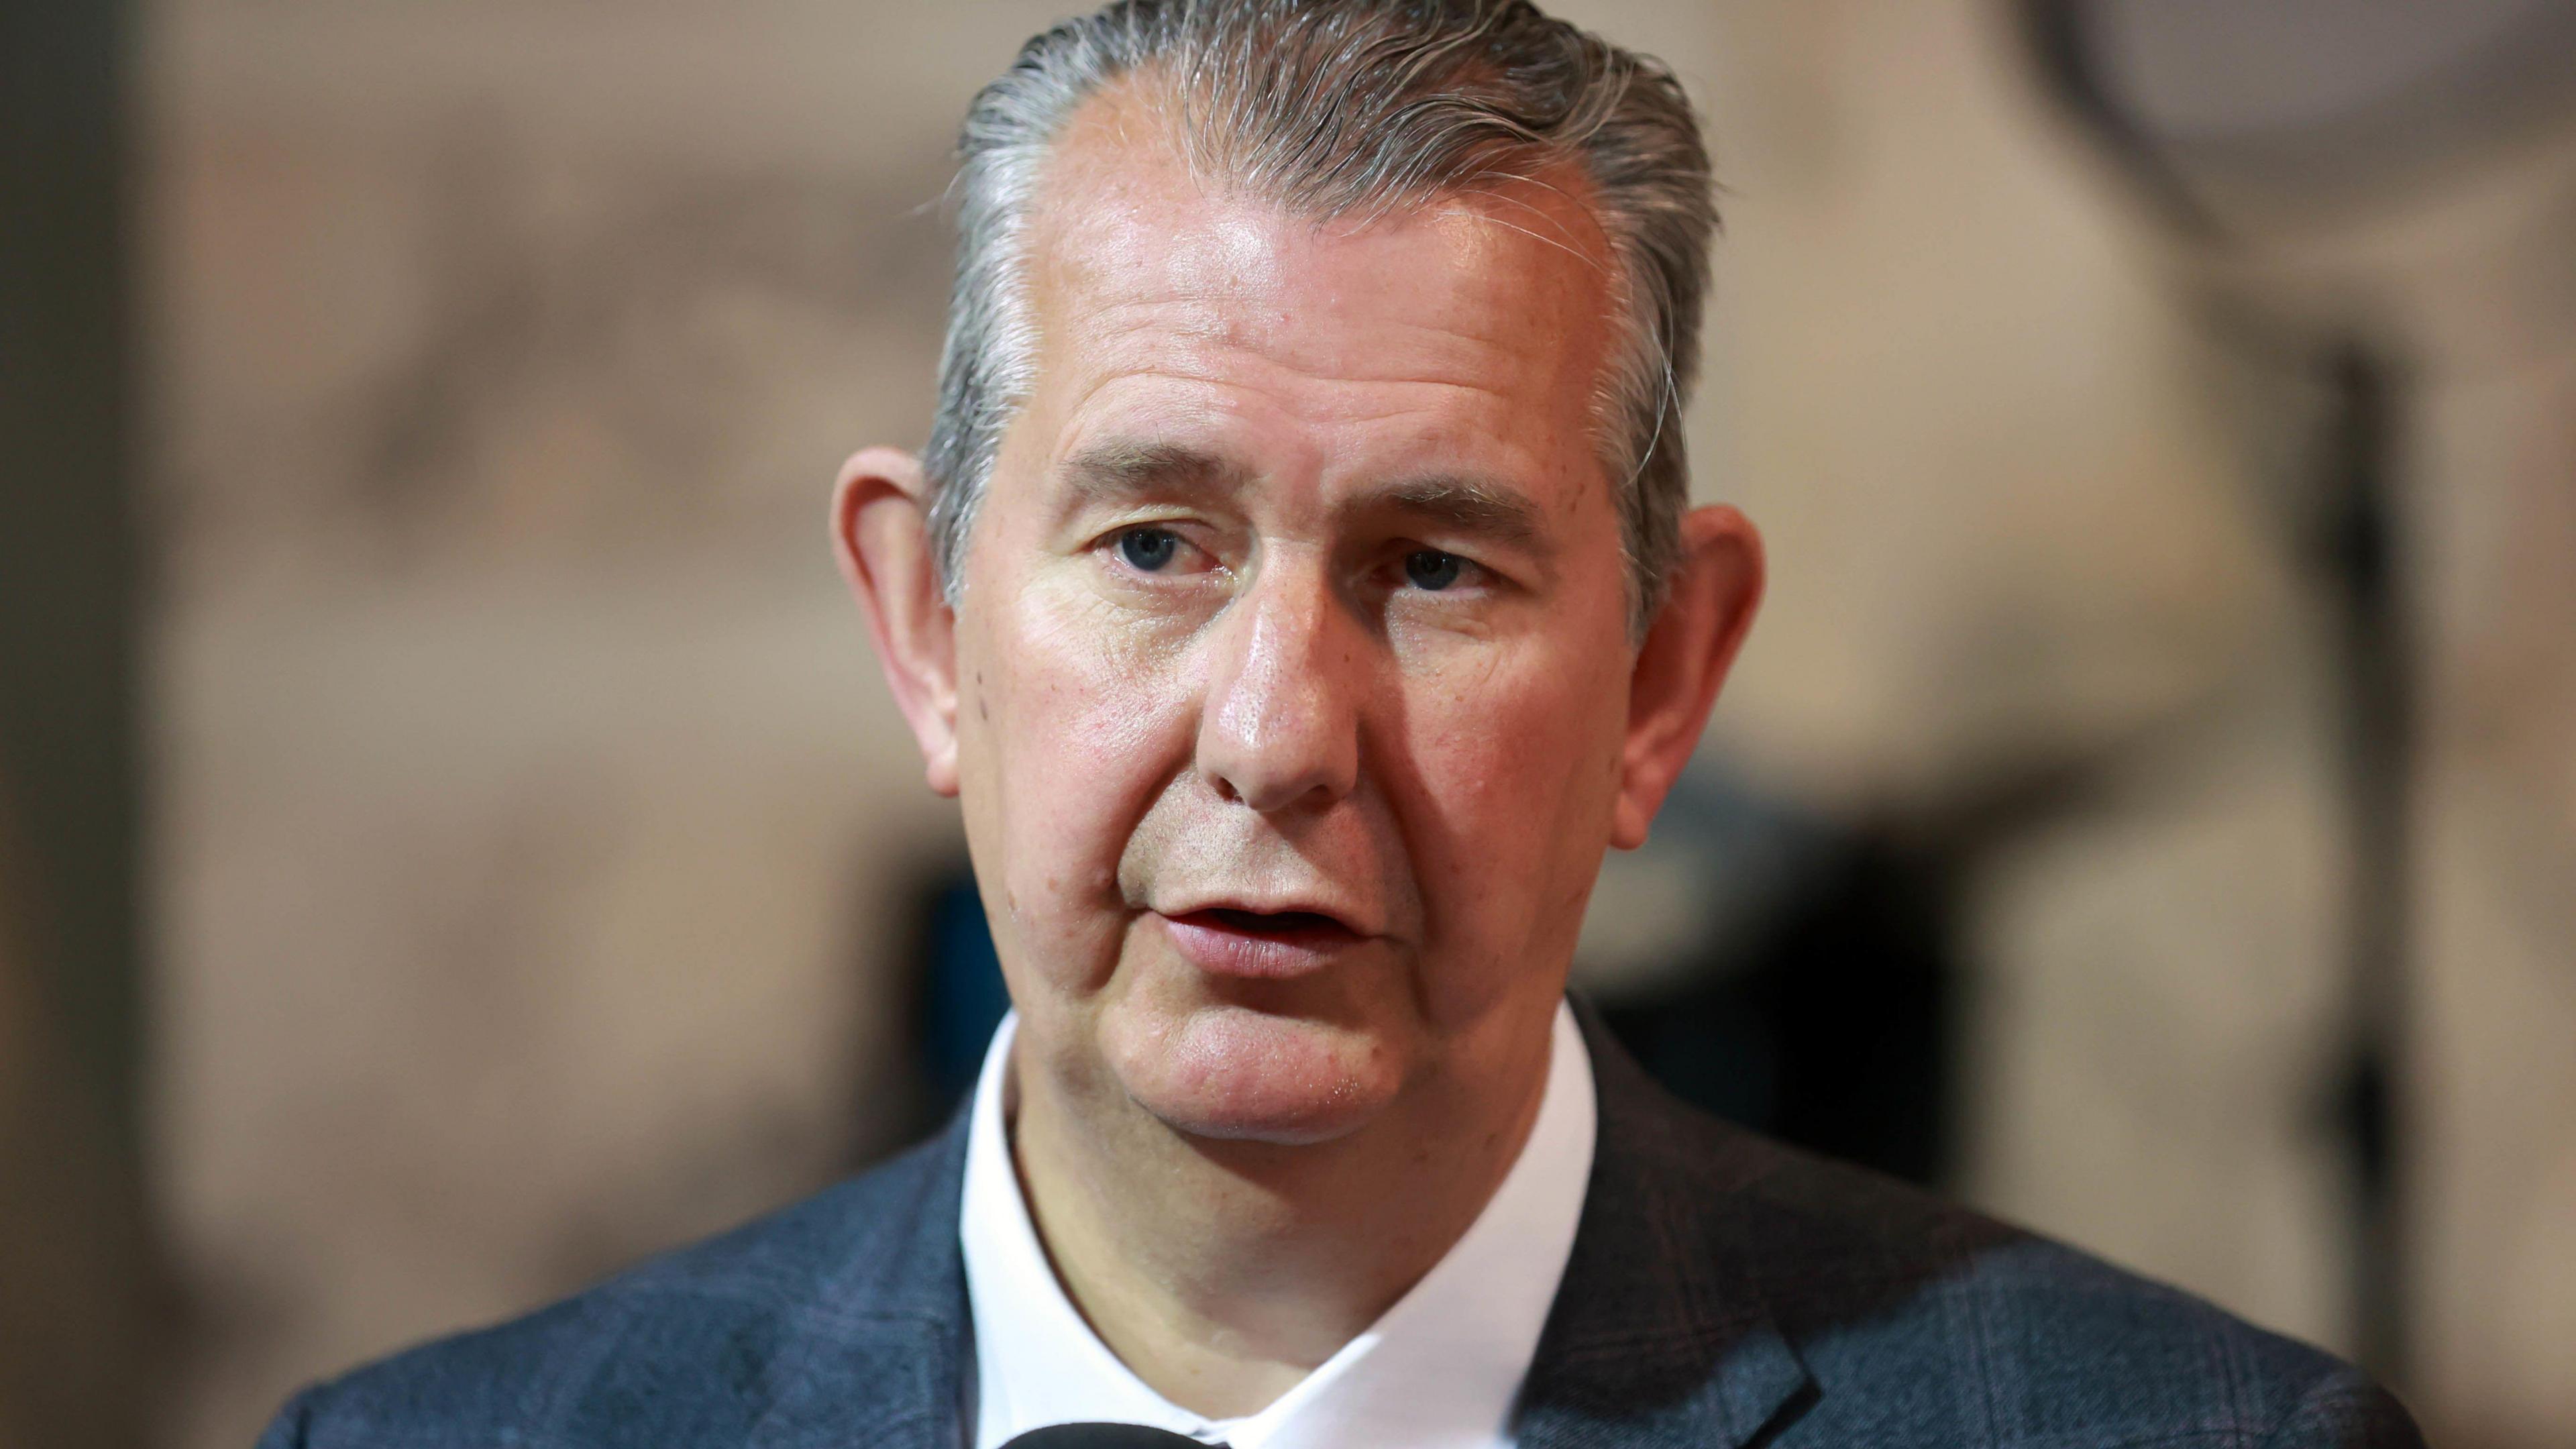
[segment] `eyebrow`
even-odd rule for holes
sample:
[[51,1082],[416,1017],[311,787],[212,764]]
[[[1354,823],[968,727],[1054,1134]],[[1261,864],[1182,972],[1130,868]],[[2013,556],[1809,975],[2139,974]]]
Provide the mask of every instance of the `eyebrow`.
[[1062,475],[1075,494],[1086,502],[1119,502],[1172,494],[1237,491],[1252,480],[1251,470],[1210,453],[1179,444],[1112,442],[1076,453],[1062,465]]
[[1542,533],[1539,508],[1520,491],[1471,476],[1441,474],[1408,478],[1373,492],[1361,502],[1432,519],[1460,532],[1515,546],[1528,546],[1538,541]]
[[[1062,477],[1075,496],[1086,503],[1117,503],[1182,495],[1235,493],[1250,485],[1257,474],[1242,464],[1184,444],[1117,442],[1103,444],[1074,454],[1061,466]],[[1518,547],[1530,547],[1544,537],[1540,508],[1518,489],[1470,474],[1432,473],[1407,477],[1369,490],[1348,501],[1349,509],[1387,510],[1426,519],[1456,531]]]

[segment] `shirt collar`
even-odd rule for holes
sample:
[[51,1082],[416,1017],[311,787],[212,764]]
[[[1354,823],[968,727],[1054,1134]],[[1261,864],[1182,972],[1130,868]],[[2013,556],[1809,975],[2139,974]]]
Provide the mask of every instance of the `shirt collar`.
[[1065,1296],[1033,1228],[1011,1159],[1006,1114],[1014,1015],[997,1029],[975,1091],[960,1208],[960,1235],[974,1330],[974,1447],[994,1449],[1016,1435],[1051,1424],[1102,1421],[1144,1424],[1239,1449],[1339,1449],[1352,1443],[1397,1443],[1429,1449],[1494,1449],[1511,1444],[1510,1416],[1572,1249],[1594,1155],[1597,1107],[1589,1055],[1570,1010],[1560,1003],[1553,1028],[1547,1084],[1528,1141],[1483,1211],[1451,1250],[1378,1321],[1261,1413],[1212,1422],[1168,1402],[1141,1381],[1099,1340]]

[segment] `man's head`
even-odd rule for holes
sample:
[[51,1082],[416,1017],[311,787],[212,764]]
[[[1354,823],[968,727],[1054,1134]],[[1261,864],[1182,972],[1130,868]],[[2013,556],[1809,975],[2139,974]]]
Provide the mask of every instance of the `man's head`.
[[1687,513],[1677,411],[1690,375],[1712,218],[1706,160],[1686,103],[1663,70],[1519,5],[1460,0],[1120,4],[1039,37],[977,102],[966,126],[962,258],[937,422],[926,461],[871,450],[845,469],[835,529],[935,788],[959,793],[987,909],[1036,1069],[1099,1119],[1130,1112],[1199,1139],[1329,1140],[1362,1130],[1413,1091],[1530,1088],[1603,848],[1636,845],[1692,747],[1760,589],[1758,543],[1730,509]]
[[1156,128],[1213,190],[1257,197],[1313,222],[1360,222],[1417,207],[1436,195],[1500,190],[1547,170],[1578,173],[1589,225],[1606,242],[1617,329],[1615,358],[1596,381],[1599,449],[1615,478],[1641,628],[1673,563],[1688,480],[1678,409],[1694,378],[1715,211],[1708,159],[1688,101],[1663,67],[1512,0],[1123,0],[1037,36],[972,105],[961,136],[960,253],[936,418],[924,459],[938,560],[954,603],[966,541],[1004,431],[1034,381],[1028,269],[1038,201],[1062,130],[1084,106],[1124,81],[1158,111]]

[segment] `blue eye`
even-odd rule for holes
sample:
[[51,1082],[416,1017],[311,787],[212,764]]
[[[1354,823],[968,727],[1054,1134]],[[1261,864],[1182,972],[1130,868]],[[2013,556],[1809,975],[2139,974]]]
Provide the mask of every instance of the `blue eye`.
[[1406,557],[1404,566],[1407,579],[1415,586],[1430,591],[1444,590],[1455,583],[1461,574],[1465,562],[1457,556],[1436,550],[1416,550]]
[[1119,536],[1119,545],[1122,556],[1128,564],[1143,572],[1158,572],[1167,566],[1176,555],[1180,539],[1171,530],[1159,528],[1141,527],[1127,530]]

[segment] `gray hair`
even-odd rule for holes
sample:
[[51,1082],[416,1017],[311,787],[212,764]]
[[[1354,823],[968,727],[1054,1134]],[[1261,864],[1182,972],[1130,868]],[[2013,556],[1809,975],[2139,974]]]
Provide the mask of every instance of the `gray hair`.
[[1611,242],[1622,337],[1594,402],[1603,462],[1617,489],[1635,630],[1642,632],[1665,598],[1689,488],[1679,417],[1693,379],[1716,212],[1709,162],[1691,106],[1669,69],[1515,0],[1117,0],[1036,36],[971,105],[960,137],[959,252],[936,414],[924,457],[932,554],[950,604],[958,602],[967,540],[1008,422],[1032,385],[1037,342],[1021,286],[1031,207],[1053,139],[1081,104],[1115,79],[1147,71],[1168,85],[1192,165],[1314,219],[1376,218],[1440,195],[1525,180],[1551,162],[1573,162],[1591,184],[1586,202]]

